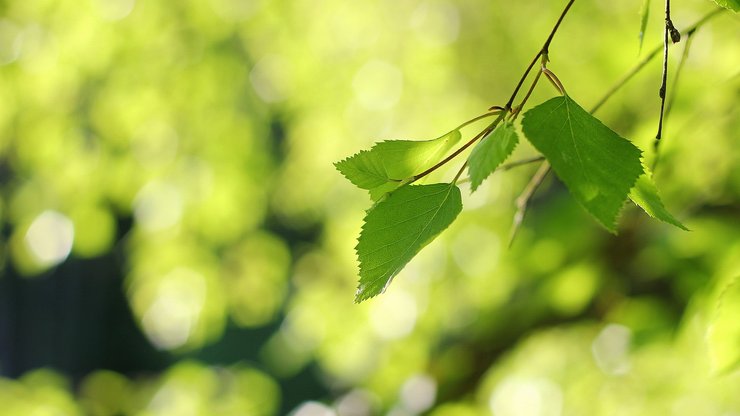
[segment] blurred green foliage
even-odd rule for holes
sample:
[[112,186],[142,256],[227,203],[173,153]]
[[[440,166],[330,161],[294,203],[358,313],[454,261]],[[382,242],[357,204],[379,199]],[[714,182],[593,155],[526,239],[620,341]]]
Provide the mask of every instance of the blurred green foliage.
[[[740,79],[737,67],[740,20],[728,11],[698,30],[674,96],[656,179],[666,206],[693,231],[685,232],[626,209],[619,221],[619,237],[605,233],[552,178],[537,194],[514,246],[506,246],[515,200],[533,172],[531,166],[493,175],[473,194],[463,188],[465,214],[409,264],[386,293],[359,306],[353,303],[357,272],[353,248],[368,198],[337,174],[331,163],[385,138],[410,139],[436,137],[506,98],[561,11],[562,2],[529,2],[420,0],[364,2],[285,0],[189,0],[178,2],[119,0],[0,1],[0,217],[3,223],[1,246],[0,402],[3,414],[273,415],[363,414],[502,415],[615,414],[727,415],[739,412],[737,277],[740,273]],[[151,346],[169,358],[162,372],[134,362],[127,371],[99,368],[82,375],[53,368],[29,368],[14,375],[16,347],[64,318],[9,331],[24,299],[11,290],[25,281],[74,281],[83,271],[65,264],[90,265],[102,257],[108,261],[84,270],[102,282],[119,276],[133,318]],[[550,48],[551,65],[574,98],[588,107],[639,59],[640,0],[577,2]],[[649,153],[658,118],[659,63],[655,60],[597,114],[610,127]],[[681,29],[715,7],[710,1],[694,0],[674,4],[673,21]],[[234,333],[245,333],[235,354],[197,357],[228,343]],[[292,380],[307,375],[324,393],[308,398]],[[543,83],[530,100],[533,106],[556,94]],[[63,349],[76,334],[57,331],[51,348]],[[662,41],[662,31],[647,30],[644,49]],[[513,160],[537,154],[524,143],[514,153]],[[78,293],[73,285],[53,293],[56,300]],[[660,2],[651,2],[651,19],[661,19]],[[449,180],[457,167],[433,175]],[[81,339],[77,344],[94,346],[98,339]]]

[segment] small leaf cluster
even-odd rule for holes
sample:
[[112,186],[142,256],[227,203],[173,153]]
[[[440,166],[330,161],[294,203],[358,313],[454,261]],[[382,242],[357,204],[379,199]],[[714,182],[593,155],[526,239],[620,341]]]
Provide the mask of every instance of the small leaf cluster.
[[[442,162],[449,160],[444,158],[463,137],[458,128],[434,140],[422,141],[383,141],[334,165],[353,184],[368,191],[374,204],[367,212],[356,248],[359,263],[360,279],[355,300],[360,302],[382,293],[392,280],[415,255],[450,225],[462,210],[462,197],[456,178],[448,183],[420,184],[415,183]],[[524,113],[520,128],[527,139],[544,157],[578,203],[610,232],[616,232],[618,214],[628,198],[651,216],[685,230],[684,226],[669,213],[662,203],[649,171],[642,163],[642,152],[630,141],[620,136],[586,111],[567,94],[546,101]],[[511,154],[520,140],[512,117],[506,119],[503,112],[488,128],[482,138],[471,151],[461,172],[467,168],[473,193]]]

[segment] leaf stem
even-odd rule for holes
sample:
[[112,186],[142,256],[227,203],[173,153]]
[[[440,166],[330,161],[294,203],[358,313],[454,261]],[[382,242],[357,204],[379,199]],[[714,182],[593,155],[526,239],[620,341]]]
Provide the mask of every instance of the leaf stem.
[[[520,226],[526,212],[528,201],[540,185],[550,170],[550,165],[546,162],[542,166],[532,178],[522,193],[517,199],[517,203],[518,209],[514,221],[510,238],[510,244],[512,243],[517,231]],[[593,114],[597,111],[620,89],[651,61],[661,50],[663,46],[659,46],[654,49],[641,61],[611,87],[605,94],[591,109],[589,113]],[[698,29],[710,20],[726,10],[718,7],[701,18],[693,24],[684,30],[687,34],[687,48],[690,39]],[[656,148],[656,161],[658,156]]]
[[505,171],[521,166],[546,160],[545,156],[537,156],[512,162],[502,165],[495,169],[495,171]]
[[453,184],[457,183],[458,180],[461,175],[467,166],[468,165],[468,161],[466,160],[458,171],[451,183]]
[[541,72],[543,72],[556,89],[560,92],[561,95],[567,95],[564,87],[562,83],[556,75],[550,70],[543,66]]
[[[504,164],[496,168],[494,172],[503,171],[507,171],[517,167],[543,161],[545,160],[545,156],[538,156],[529,158]],[[458,185],[470,182],[470,176],[456,182]]]
[[[520,196],[517,199],[517,210],[512,227],[512,231],[510,237],[510,246],[524,218],[527,208],[529,200],[550,171],[549,163],[545,162],[531,179]],[[643,68],[660,52],[661,47],[659,46],[653,50],[614,85],[607,92],[592,108],[589,112],[592,114],[602,107],[608,100]],[[689,38],[704,24],[712,18],[722,12],[725,9],[717,8],[703,17],[685,30],[688,34]]]
[[510,248],[519,228],[523,221],[527,208],[530,199],[546,177],[550,170],[550,162],[544,161],[535,174],[530,180],[524,190],[516,200],[517,210],[514,217],[509,240],[509,246]]
[[455,130],[459,130],[482,119],[490,117],[498,114],[504,110],[500,107],[496,107],[486,113],[473,118],[465,122],[458,126]]
[[524,98],[520,104],[516,106],[513,112],[512,111],[511,121],[515,120],[518,116],[538,83],[540,78],[543,72],[539,70],[528,90]]
[[[435,165],[428,169],[414,176],[410,183],[412,183],[428,175],[454,158],[477,141],[494,130],[507,113],[511,110],[513,102],[521,87],[538,59],[543,58],[543,67],[548,59],[549,47],[562,22],[573,4],[576,0],[569,0],[543,45],[525,71],[507,103],[503,108],[496,106],[491,107],[491,112],[482,115],[474,118],[462,124],[458,129],[462,128],[476,121],[494,114],[499,114],[496,120],[457,150]],[[522,103],[519,107],[519,111],[528,98],[541,75],[542,71],[539,71],[536,78]],[[458,173],[458,177],[467,165],[467,161]],[[519,114],[515,112],[512,119]]]
[[556,33],[575,0],[569,0],[568,4],[567,4],[549,35],[543,46],[531,62],[520,79],[505,107],[506,109],[510,109],[516,97],[524,82],[539,58],[543,55],[548,55],[550,45]]
[[409,183],[415,182],[436,170],[454,158],[477,141],[488,134],[495,129],[498,124],[504,117],[506,113],[502,111],[499,113],[497,118],[487,127],[480,132],[470,140],[447,157],[430,168],[419,174],[415,175]]

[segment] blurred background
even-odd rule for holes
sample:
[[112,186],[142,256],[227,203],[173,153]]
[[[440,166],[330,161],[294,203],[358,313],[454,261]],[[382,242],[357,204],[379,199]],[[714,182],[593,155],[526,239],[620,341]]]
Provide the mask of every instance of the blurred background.
[[[626,205],[617,237],[606,232],[578,206],[554,176],[547,179],[535,197],[515,243],[506,248],[516,200],[537,166],[529,165],[494,175],[473,195],[463,187],[465,209],[455,223],[402,271],[385,294],[359,305],[352,303],[358,276],[353,247],[370,199],[338,174],[332,164],[382,139],[432,139],[505,100],[563,9],[565,1],[386,0],[370,2],[283,0],[187,0],[174,2],[123,0],[4,0],[0,10],[0,415],[438,415],[740,415],[740,282],[740,71],[740,17],[732,12],[721,13],[696,32],[673,97],[656,180],[666,206],[692,230],[688,233],[654,220]],[[589,109],[624,73],[662,41],[662,2],[653,2],[642,52],[638,40],[642,0],[576,2],[551,47],[551,66],[574,99]],[[658,118],[659,58],[619,91],[596,116],[644,149],[649,162]],[[709,0],[674,1],[673,21],[680,29],[717,7]],[[451,180],[463,158],[431,176],[430,182]],[[543,81],[530,101],[531,106],[557,94]],[[535,151],[523,141],[511,160],[533,156]],[[684,42],[672,48],[671,72],[675,73]]]

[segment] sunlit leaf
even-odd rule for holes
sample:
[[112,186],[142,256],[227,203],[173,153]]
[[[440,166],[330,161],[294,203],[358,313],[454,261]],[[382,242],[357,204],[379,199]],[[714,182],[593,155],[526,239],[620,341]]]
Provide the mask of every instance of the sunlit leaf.
[[725,8],[738,12],[740,11],[740,0],[714,0],[715,3]]
[[404,180],[422,172],[441,160],[445,155],[461,138],[460,130],[454,130],[436,139],[425,141],[406,141],[400,140],[386,141],[375,144],[370,150],[360,152],[335,164],[336,168],[348,179],[354,184],[360,188],[369,190],[373,200],[377,200],[385,194],[402,185]]
[[644,172],[640,159],[641,151],[630,142],[618,135],[587,112],[568,96],[562,96],[553,98],[525,113],[522,123],[524,133],[529,140],[548,160],[557,174],[561,178],[577,201],[603,225],[614,233],[617,215],[637,179]]
[[640,51],[642,48],[645,34],[649,16],[649,12],[651,0],[643,0],[643,3],[640,14],[641,16],[640,28],[639,37],[639,45]]
[[415,255],[453,222],[462,209],[461,194],[459,188],[453,184],[433,184],[429,185],[411,185],[405,186],[390,194],[387,199],[380,202],[367,213],[356,249],[360,266],[360,280],[355,301],[360,302],[381,293],[390,282]]
[[478,187],[512,152],[518,143],[518,137],[512,123],[508,122],[497,128],[490,134],[485,137],[472,151],[468,159],[469,169],[469,173],[471,181],[471,190],[475,191]]
[[740,364],[740,277],[736,277],[726,286],[722,290],[715,305],[709,328],[707,340],[713,369],[719,374],[737,368]]
[[629,196],[630,199],[652,217],[673,225],[684,230],[688,231],[688,229],[674,217],[664,206],[660,198],[656,187],[653,181],[650,171],[644,166],[645,173],[640,176],[631,190]]

